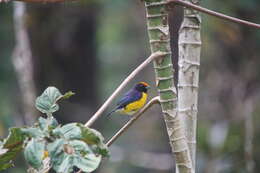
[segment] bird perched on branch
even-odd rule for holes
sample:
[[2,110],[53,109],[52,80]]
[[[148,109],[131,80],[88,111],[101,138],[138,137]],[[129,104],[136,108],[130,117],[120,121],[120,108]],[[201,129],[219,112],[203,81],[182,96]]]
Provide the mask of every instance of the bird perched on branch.
[[139,82],[131,89],[126,93],[123,96],[118,102],[116,107],[108,114],[108,116],[115,112],[118,112],[123,114],[132,115],[142,108],[145,104],[147,100],[147,90],[151,87],[145,82]]

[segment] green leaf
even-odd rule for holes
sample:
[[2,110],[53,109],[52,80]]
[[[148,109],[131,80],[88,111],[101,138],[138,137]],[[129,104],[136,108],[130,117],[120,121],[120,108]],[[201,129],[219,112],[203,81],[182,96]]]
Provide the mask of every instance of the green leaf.
[[95,170],[97,168],[101,161],[101,156],[97,156],[88,145],[84,142],[79,140],[75,140],[67,141],[63,139],[58,139],[58,140],[50,144],[49,144],[47,148],[50,154],[51,160],[52,166],[53,164],[53,169],[57,172],[68,172],[72,171],[74,166],[75,166],[81,169],[86,172],[91,172]]
[[50,162],[50,158],[49,157],[45,158],[42,162],[42,165],[40,169],[34,169],[33,167],[29,167],[29,169],[27,169],[27,173],[48,173],[51,168]]
[[100,132],[97,131],[93,129],[86,127],[82,124],[78,123],[71,123],[58,128],[54,129],[53,133],[57,135],[65,137],[67,139],[71,140],[76,139],[81,140],[90,145],[91,145],[96,154],[100,154],[103,156],[109,156],[109,152],[107,147],[104,143],[104,139]]
[[80,126],[79,128],[78,123],[70,123],[68,124],[67,124],[59,128],[54,129],[53,132],[55,134],[60,135],[66,138],[67,139],[80,139],[82,138]]
[[73,156],[64,154],[62,154],[62,156],[60,164],[54,164],[53,167],[54,170],[59,173],[63,173],[72,172],[73,170]]
[[73,154],[73,162],[74,166],[75,166],[81,169],[85,172],[91,172],[95,170],[99,165],[101,161],[101,156],[98,156],[92,152],[92,151],[87,144],[81,141],[77,140],[74,140],[69,143],[74,149],[75,150],[75,154]]
[[48,87],[42,94],[41,96],[37,97],[35,105],[38,110],[43,113],[47,114],[47,115],[57,111],[59,110],[59,106],[58,106],[57,102],[62,99],[66,99],[72,96],[74,93],[70,91],[62,95],[58,89],[54,87]]
[[79,123],[70,123],[58,128],[54,129],[53,133],[62,135],[67,139],[77,139],[82,140],[89,144],[93,145],[94,144],[99,144],[103,142],[104,140],[103,135],[102,137],[101,133],[96,130],[86,127],[83,124]]
[[109,157],[109,151],[107,146],[102,142],[103,143],[98,144],[100,145],[95,145],[92,147],[94,152],[103,156],[104,157]]
[[79,124],[80,127],[82,132],[82,138],[80,138],[88,144],[92,145],[92,147],[95,153],[98,154],[99,154],[105,157],[109,156],[109,152],[108,148],[105,144],[104,142],[104,138],[101,133],[94,129],[89,128],[84,126],[83,124]]
[[33,138],[28,142],[28,143],[25,148],[24,153],[25,158],[28,163],[34,168],[37,169],[41,167],[42,165],[42,161],[44,157],[44,147],[45,149],[44,141],[39,141]]
[[66,154],[64,151],[64,145],[68,144],[66,143],[68,142],[63,139],[58,139],[52,143],[48,144],[47,149],[49,153],[51,160],[51,164],[53,165],[53,169],[57,172],[71,172],[70,169],[72,169],[72,161],[70,157],[70,155],[66,155]]
[[67,143],[66,142],[64,139],[57,139],[57,140],[53,142],[48,144],[47,147],[47,149],[51,158],[56,158],[59,154],[63,152],[63,145]]
[[99,144],[104,141],[104,139],[100,132],[97,131],[97,130],[86,127],[84,125],[80,124],[79,125],[79,126],[82,132],[82,141],[83,139],[86,143],[91,144]]
[[37,109],[43,113],[50,114],[57,111],[59,108],[58,104],[55,103],[62,97],[62,95],[58,89],[54,87],[48,87],[42,94],[41,96],[37,97],[35,106],[36,106]]
[[50,116],[52,117],[48,117],[47,119],[41,117],[38,119],[38,123],[41,130],[46,131],[50,130],[48,129],[53,129],[57,127],[59,125],[57,121],[54,117]]
[[31,127],[27,128],[21,128],[21,132],[25,135],[32,138],[43,138],[44,136],[43,132],[38,128],[34,127]]
[[85,172],[91,172],[97,169],[101,161],[101,156],[97,156],[94,154],[90,154],[84,157],[74,156],[73,159],[74,166],[75,166],[81,169]]
[[12,128],[9,130],[9,134],[8,136],[0,145],[0,170],[3,170],[13,166],[13,160],[16,156],[22,149],[23,148],[23,144],[25,137],[22,133],[20,128]]
[[23,142],[23,141],[25,138],[24,134],[21,132],[21,128],[10,128],[8,137],[4,140],[3,145],[4,148],[12,149],[13,148],[17,146],[17,145],[21,145]]
[[[47,146],[47,150],[49,153],[50,159],[51,157],[51,162],[54,167],[56,167],[55,165],[60,165],[62,161],[64,158],[64,154],[63,147],[65,143],[66,145],[66,141],[63,139],[57,139],[57,140],[53,142],[48,144]],[[56,170],[58,168],[53,168]]]
[[62,99],[67,99],[74,95],[75,95],[75,93],[71,91],[68,91],[70,92],[66,92],[63,96]]
[[0,171],[2,171],[9,168],[13,166],[12,162],[8,162],[10,163],[5,163],[0,166]]

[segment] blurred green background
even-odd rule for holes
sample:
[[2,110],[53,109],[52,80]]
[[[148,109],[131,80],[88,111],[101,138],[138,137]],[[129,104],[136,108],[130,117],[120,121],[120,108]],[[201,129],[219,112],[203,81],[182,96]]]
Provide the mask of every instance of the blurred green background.
[[[33,70],[31,83],[35,85],[35,96],[39,95],[46,87],[52,85],[58,88],[63,92],[71,90],[77,93],[68,101],[64,101],[61,106],[61,110],[56,114],[56,118],[62,123],[75,122],[86,122],[129,73],[150,54],[145,19],[144,3],[138,0],[101,0],[97,1],[81,1],[49,4],[43,3],[26,5],[25,26],[29,36],[32,54],[32,62]],[[260,171],[260,139],[260,114],[259,96],[260,74],[260,30],[220,20],[210,16],[202,15],[202,47],[199,100],[198,127],[197,169],[199,173],[233,173],[256,172]],[[162,173],[171,172],[174,167],[167,136],[159,106],[155,106],[150,110],[110,147],[111,155],[110,159],[105,159],[96,173],[144,173]],[[0,5],[0,128],[0,137],[7,136],[9,126],[21,126],[28,123],[24,115],[26,111],[23,102],[23,90],[19,79],[22,75],[14,69],[13,50],[16,44],[13,18],[14,8],[13,2]],[[259,23],[260,19],[260,1],[256,0],[220,1],[212,1],[206,0],[202,2],[202,6],[227,14]],[[109,119],[102,117],[92,126],[102,132],[107,140],[130,118],[125,116],[114,116]],[[177,67],[177,35],[183,8],[176,6],[170,14],[170,20],[174,66]],[[151,64],[127,87],[130,88],[135,82],[146,81],[152,85],[151,98],[156,95],[154,73]],[[26,173],[26,164],[20,155],[16,161],[16,166],[6,171],[10,173]],[[35,113],[35,117],[40,116],[40,113]]]

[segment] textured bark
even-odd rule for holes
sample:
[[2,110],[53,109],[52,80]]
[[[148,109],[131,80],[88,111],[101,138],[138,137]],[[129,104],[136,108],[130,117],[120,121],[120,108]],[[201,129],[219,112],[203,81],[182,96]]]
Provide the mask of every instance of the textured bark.
[[177,109],[176,111],[177,103],[177,96],[176,89],[174,85],[173,77],[174,73],[172,66],[171,54],[170,45],[170,39],[168,21],[168,16],[164,0],[146,0],[145,2],[147,17],[147,24],[151,50],[153,52],[160,51],[166,54],[166,55],[159,59],[154,61],[154,67],[156,75],[156,83],[158,91],[160,97],[161,107],[163,112],[167,130],[172,150],[175,156],[176,162],[177,167],[175,168],[181,173],[190,173],[194,172],[190,158],[188,146],[185,137],[183,126],[179,116],[177,114]]
[[24,118],[25,124],[32,124],[35,120],[37,118],[37,114],[34,107],[34,101],[36,97],[35,94],[36,96],[35,86],[33,78],[33,68],[31,48],[30,46],[29,39],[25,24],[25,13],[26,5],[22,2],[14,2],[14,18],[15,34],[16,44],[13,55],[13,62],[15,69],[18,81],[18,82],[22,97],[23,108]]
[[[196,148],[196,135],[198,98],[199,74],[200,57],[201,47],[201,39],[200,34],[201,18],[197,11],[188,8],[184,8],[184,18],[179,33],[179,59],[178,66],[179,64],[178,98],[178,115],[182,118],[184,123],[185,133],[191,156],[193,168],[195,168]],[[198,4],[200,2],[197,0],[191,0],[192,3]]]

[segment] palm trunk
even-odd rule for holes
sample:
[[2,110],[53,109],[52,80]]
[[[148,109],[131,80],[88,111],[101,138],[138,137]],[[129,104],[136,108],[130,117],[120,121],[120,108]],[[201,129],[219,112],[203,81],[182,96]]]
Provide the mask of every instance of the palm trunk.
[[[184,18],[179,33],[179,59],[178,66],[179,64],[178,99],[178,113],[184,122],[185,134],[189,148],[191,156],[193,168],[195,169],[196,147],[196,136],[197,118],[198,96],[199,74],[201,43],[200,32],[201,18],[197,11],[188,8],[184,8]],[[192,3],[198,4],[199,0],[191,0]]]
[[158,91],[160,97],[161,107],[163,112],[167,130],[172,150],[175,156],[176,163],[177,169],[180,173],[192,173],[194,172],[190,158],[190,155],[182,123],[180,118],[177,114],[177,97],[176,90],[173,79],[174,71],[172,65],[170,45],[170,39],[168,21],[168,15],[165,4],[166,0],[147,0],[145,1],[147,20],[147,24],[151,50],[153,52],[160,51],[167,54],[158,60],[154,61],[154,68],[156,75],[156,83]]

